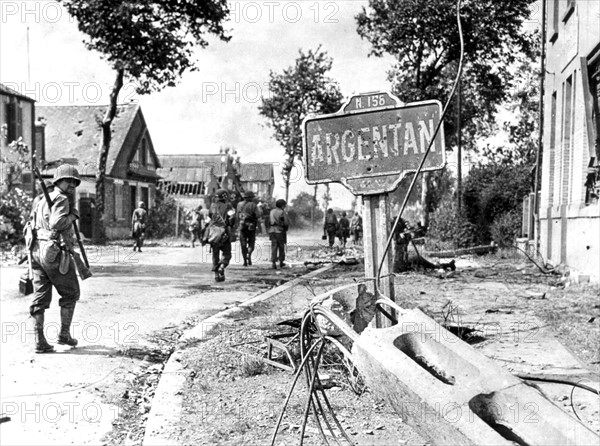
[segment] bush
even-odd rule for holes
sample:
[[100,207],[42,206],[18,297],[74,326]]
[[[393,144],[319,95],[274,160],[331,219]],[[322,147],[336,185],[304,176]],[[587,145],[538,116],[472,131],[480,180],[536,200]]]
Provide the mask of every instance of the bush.
[[514,210],[506,213],[496,218],[490,227],[491,237],[500,247],[506,247],[513,246],[521,228],[521,214]]
[[[154,238],[161,238],[175,235],[174,217],[177,213],[177,202],[172,196],[165,196],[161,190],[157,190],[155,206],[149,210],[146,226],[146,236]],[[184,214],[183,209],[180,209],[180,229],[183,229],[184,225]]]
[[469,222],[475,226],[475,244],[487,244],[492,240],[491,227],[494,221],[501,216],[511,212],[520,215],[523,197],[529,193],[530,169],[527,165],[512,165],[505,163],[492,163],[484,165],[480,165],[472,169],[464,181],[463,204],[464,215]]
[[24,226],[30,217],[31,211],[32,198],[19,188],[14,188],[7,192],[2,194],[0,202],[0,244],[5,246],[8,245],[13,246],[19,243],[23,240],[23,230]]
[[476,243],[475,225],[468,221],[464,215],[459,215],[457,206],[454,200],[449,197],[440,204],[435,212],[431,215],[428,233],[430,247],[439,248],[462,248],[472,246]]

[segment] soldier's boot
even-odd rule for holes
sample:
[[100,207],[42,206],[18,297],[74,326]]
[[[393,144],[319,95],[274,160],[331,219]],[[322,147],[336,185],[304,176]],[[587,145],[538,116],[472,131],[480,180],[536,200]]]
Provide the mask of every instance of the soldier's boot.
[[74,347],[78,344],[78,340],[70,336],[70,328],[74,313],[74,306],[70,307],[61,307],[60,313],[61,315],[61,328],[60,333],[58,337],[58,344]]
[[244,253],[246,254],[243,254],[243,260],[244,258],[243,266],[246,267],[248,266],[249,258],[248,254]]
[[47,353],[54,352],[54,347],[50,344],[47,341],[44,334],[44,311],[39,311],[32,316],[34,320],[35,349],[35,353]]
[[250,250],[249,249],[247,256],[247,262],[249,266],[252,266],[252,259],[251,261],[252,253],[254,251]]
[[225,266],[221,264],[218,269],[219,279],[220,283],[221,282],[225,281]]

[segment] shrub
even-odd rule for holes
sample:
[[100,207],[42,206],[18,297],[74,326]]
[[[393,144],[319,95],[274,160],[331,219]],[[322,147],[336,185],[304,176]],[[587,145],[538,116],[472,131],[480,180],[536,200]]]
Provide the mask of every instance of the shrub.
[[[146,233],[148,237],[157,238],[161,238],[175,235],[174,217],[177,213],[177,201],[171,196],[166,196],[162,191],[157,190],[156,198],[154,207],[149,210],[146,227]],[[180,229],[184,229],[184,213],[182,209],[180,209]]]
[[436,211],[431,215],[430,224],[428,231],[429,242],[430,246],[441,248],[448,248],[446,247],[459,248],[473,246],[476,241],[475,227],[472,223],[468,221],[464,215],[459,215],[457,206],[454,200],[449,197],[445,201],[441,202]]
[[494,221],[499,217],[509,212],[520,212],[523,197],[529,192],[530,168],[526,165],[512,165],[505,163],[491,163],[477,166],[470,171],[464,182],[463,203],[464,214],[467,220],[475,226],[475,243],[484,245],[492,240],[491,227]]
[[521,228],[521,214],[517,210],[512,210],[496,218],[490,227],[491,237],[500,247],[504,247],[513,246]]
[[32,202],[32,198],[21,189],[17,187],[12,189],[8,192],[2,194],[0,202],[0,244],[14,246],[23,240],[23,230],[25,223],[30,219],[30,211]]

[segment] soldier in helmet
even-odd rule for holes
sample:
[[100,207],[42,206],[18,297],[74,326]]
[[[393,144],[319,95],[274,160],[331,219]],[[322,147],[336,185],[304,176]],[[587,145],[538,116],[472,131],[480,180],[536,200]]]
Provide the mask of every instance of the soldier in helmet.
[[256,232],[261,215],[256,203],[254,201],[254,194],[251,190],[244,193],[244,200],[237,204],[236,217],[237,225],[239,229],[239,237],[242,255],[244,260],[243,266],[247,266],[252,265],[252,254],[255,248]]
[[286,267],[285,260],[285,246],[287,242],[287,233],[289,226],[289,219],[285,209],[287,202],[282,199],[278,199],[275,204],[275,209],[271,210],[269,218],[270,221],[269,234],[271,242],[271,254],[272,268],[277,269],[277,261],[278,259],[280,268]]
[[145,233],[146,221],[147,217],[146,204],[142,201],[140,201],[137,208],[134,211],[132,215],[132,236],[135,241],[133,251],[136,251],[136,247],[139,252],[141,252],[141,246],[142,248]]
[[[235,211],[229,200],[229,196],[227,191],[219,188],[216,192],[216,201],[212,203],[209,211],[210,225],[216,227],[223,229],[223,236],[217,240],[211,241],[213,269],[215,276],[215,281],[222,282],[225,280],[225,268],[228,266],[232,256],[232,244],[235,234],[233,228],[235,221]],[[211,232],[209,228],[209,237]]]
[[60,296],[59,302],[61,318],[61,328],[58,338],[59,344],[75,347],[78,341],[69,334],[75,307],[80,295],[80,290],[73,258],[69,253],[73,244],[72,223],[79,218],[79,213],[74,206],[75,192],[81,181],[77,169],[69,164],[63,164],[57,168],[53,179],[54,189],[50,194],[52,205],[51,209],[46,200],[39,200],[33,212],[33,223],[35,236],[32,246],[32,263],[34,294],[30,309],[30,313],[35,322],[35,353],[54,352],[54,347],[47,342],[44,335],[44,312],[50,305],[52,298],[52,286],[54,286]]

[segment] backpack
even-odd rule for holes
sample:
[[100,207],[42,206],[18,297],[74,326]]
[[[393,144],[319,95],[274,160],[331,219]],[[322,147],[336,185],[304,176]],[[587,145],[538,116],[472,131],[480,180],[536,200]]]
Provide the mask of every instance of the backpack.
[[245,211],[247,204],[253,204],[251,203],[245,203],[242,207],[241,212],[244,216],[241,226],[241,230],[245,232],[253,232],[256,230],[257,220],[254,212],[251,214],[247,214]]

